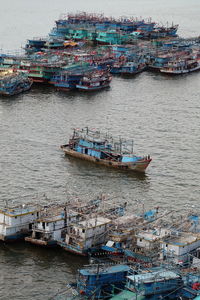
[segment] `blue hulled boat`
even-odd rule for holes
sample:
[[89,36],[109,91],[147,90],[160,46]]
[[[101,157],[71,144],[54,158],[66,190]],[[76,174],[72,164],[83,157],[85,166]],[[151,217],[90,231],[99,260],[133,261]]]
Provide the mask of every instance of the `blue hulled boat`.
[[0,95],[11,96],[15,95],[28,90],[30,89],[33,82],[32,79],[28,78],[28,75],[25,73],[13,71],[12,69],[4,69],[0,70]]
[[98,265],[91,265],[86,267],[83,269],[79,270],[77,284],[77,290],[80,295],[83,295],[89,298],[91,297],[100,298],[106,295],[106,293],[112,293],[113,287],[120,289],[124,288],[126,281],[126,277],[131,270],[130,266],[124,265],[116,265],[112,266]]

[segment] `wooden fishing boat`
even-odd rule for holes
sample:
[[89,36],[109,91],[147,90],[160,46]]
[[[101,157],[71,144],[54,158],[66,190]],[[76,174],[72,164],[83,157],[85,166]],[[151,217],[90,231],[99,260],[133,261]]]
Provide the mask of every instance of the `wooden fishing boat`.
[[199,70],[200,70],[200,62],[199,64],[198,60],[192,59],[181,59],[181,58],[178,60],[169,62],[167,65],[160,69],[161,72],[167,74],[175,75],[184,74],[192,72]]
[[133,141],[127,141],[123,139],[115,140],[113,137],[106,134],[102,134],[98,131],[90,130],[87,127],[82,129],[74,129],[73,135],[70,139],[68,144],[62,145],[61,148],[67,156],[68,155],[90,161],[99,164],[123,170],[128,170],[132,171],[145,172],[146,169],[151,161],[150,155],[144,157],[142,156],[136,156],[133,152]]
[[109,87],[112,79],[112,77],[109,72],[102,70],[95,70],[85,75],[76,86],[77,89],[83,91],[96,91]]
[[29,90],[31,87],[33,82],[32,79],[28,78],[28,75],[25,73],[14,71],[12,70],[14,69],[1,69],[0,72],[0,95],[8,96],[12,96],[23,92]]

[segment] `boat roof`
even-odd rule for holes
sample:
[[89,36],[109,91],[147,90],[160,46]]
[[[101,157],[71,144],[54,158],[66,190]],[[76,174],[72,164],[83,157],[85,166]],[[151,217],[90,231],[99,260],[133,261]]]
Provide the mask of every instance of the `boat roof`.
[[141,223],[144,219],[141,217],[135,214],[131,214],[133,215],[127,215],[121,216],[117,218],[114,221],[113,219],[113,224],[117,225],[121,225],[128,224],[135,222],[135,223],[141,221]]
[[84,228],[84,227],[88,229],[91,228],[95,228],[95,227],[110,223],[111,221],[110,219],[102,217],[95,217],[97,218],[88,219],[90,220],[85,220],[76,225],[78,227]]
[[158,236],[154,234],[151,232],[141,232],[136,235],[137,238],[141,238],[143,239],[151,242],[156,240],[162,237],[160,236]]
[[158,270],[151,272],[147,273],[143,273],[129,276],[127,277],[130,281],[134,281],[136,283],[146,283],[154,281],[160,281],[174,279],[181,277],[179,275],[172,271],[162,270]]
[[85,276],[92,275],[97,275],[98,273],[105,274],[112,273],[124,272],[128,272],[130,269],[130,267],[126,265],[116,265],[108,267],[104,265],[105,266],[98,265],[94,265],[91,267],[92,266],[88,266],[88,268],[82,269],[79,271],[80,274]]
[[132,148],[133,146],[133,140],[129,140],[121,137],[117,138],[108,133],[104,133],[99,131],[99,130],[94,129],[90,129],[86,127],[81,129],[79,128],[74,128],[74,132],[73,133],[72,138],[76,138],[89,141],[105,144],[106,143],[112,145],[113,145],[114,149],[111,149],[109,152],[111,151],[118,154],[119,152],[120,147],[121,149],[121,153],[128,155],[128,154],[132,155],[132,149],[129,149],[130,147]]
[[24,215],[31,214],[33,213],[41,210],[42,209],[36,206],[32,206],[28,207],[24,206],[24,207],[22,206],[20,207],[10,208],[6,208],[0,209],[0,214],[1,214],[11,217],[15,217]]
[[189,244],[191,244],[200,240],[200,234],[198,233],[189,233],[183,232],[185,233],[176,233],[179,235],[175,236],[170,236],[169,238],[163,239],[164,244],[165,243],[174,245],[179,246],[185,246]]
[[162,238],[166,236],[169,232],[167,229],[168,228],[155,228],[155,229],[147,231],[143,231],[139,232],[136,236],[137,238],[141,238],[147,241],[153,242],[154,241]]
[[37,220],[37,222],[45,222],[49,223],[58,221],[63,220],[64,220],[64,213],[60,213],[62,214],[59,214],[51,216],[45,216]]

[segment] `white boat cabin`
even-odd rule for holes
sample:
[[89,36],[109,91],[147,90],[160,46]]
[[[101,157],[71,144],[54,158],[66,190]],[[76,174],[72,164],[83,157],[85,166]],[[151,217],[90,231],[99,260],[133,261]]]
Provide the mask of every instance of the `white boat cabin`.
[[97,217],[89,220],[86,220],[72,226],[71,225],[69,229],[65,239],[66,244],[78,244],[82,248],[87,249],[100,244],[104,243],[106,238],[109,225],[111,222],[111,220],[103,217]]
[[170,235],[170,230],[166,228],[157,228],[153,230],[144,231],[140,231],[136,236],[136,244],[138,248],[146,250],[154,250],[154,249],[159,247],[160,249],[160,240],[165,237]]
[[17,239],[22,238],[30,232],[34,223],[36,219],[40,217],[40,214],[41,208],[36,206],[30,206],[22,205],[22,206],[11,208],[4,208],[0,210],[0,240],[13,240]]
[[177,232],[176,234],[168,238],[164,239],[161,243],[162,252],[161,253],[161,258],[164,259],[169,257],[172,258],[175,263],[179,264],[187,262],[189,262],[191,258],[190,253],[193,251],[197,250],[200,246],[200,234],[192,233],[188,233],[184,232],[184,233]]
[[63,211],[52,214],[51,210],[47,216],[48,212],[35,222],[34,226],[32,230],[32,234],[31,237],[27,237],[25,240],[32,243],[39,244],[48,245],[49,243],[56,244],[57,241],[62,239],[63,231],[68,226],[73,222],[76,222],[79,217],[79,213],[72,211],[71,210],[67,212],[64,209]]
[[50,217],[48,217],[37,220],[37,221],[35,224],[32,234],[32,238],[37,239],[41,239],[45,238],[47,239],[56,240],[61,239],[61,232],[64,227],[66,227],[66,221],[62,214],[61,214]]

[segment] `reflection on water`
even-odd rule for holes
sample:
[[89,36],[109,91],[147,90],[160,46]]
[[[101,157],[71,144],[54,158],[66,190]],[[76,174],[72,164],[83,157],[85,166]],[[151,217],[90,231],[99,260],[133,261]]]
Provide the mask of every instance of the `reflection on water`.
[[0,263],[4,268],[0,276],[0,284],[3,288],[0,289],[0,299],[12,299],[14,294],[15,299],[48,299],[58,291],[65,287],[67,283],[75,281],[75,275],[77,270],[84,264],[88,263],[87,259],[73,256],[65,252],[58,248],[51,248],[47,249],[33,246],[23,243],[16,244],[0,244]]
[[108,178],[117,177],[125,178],[125,180],[146,181],[147,183],[148,179],[148,174],[144,173],[123,170],[121,169],[110,168],[102,165],[100,163],[99,165],[89,161],[84,160],[77,158],[66,156],[64,156],[64,160],[66,160],[66,163],[69,163],[73,170],[73,174],[77,174],[77,172],[82,173],[82,176],[93,176],[93,175],[101,177],[103,176]]

